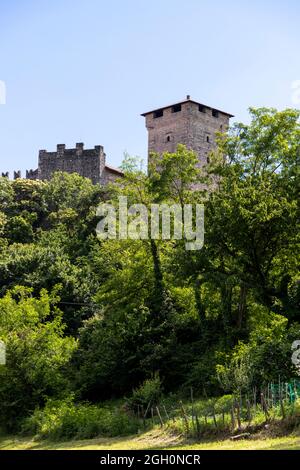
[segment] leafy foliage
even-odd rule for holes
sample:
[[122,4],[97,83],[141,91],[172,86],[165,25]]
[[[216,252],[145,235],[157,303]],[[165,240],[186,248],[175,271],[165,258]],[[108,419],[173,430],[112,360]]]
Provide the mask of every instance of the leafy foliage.
[[100,435],[110,437],[122,435],[135,434],[138,430],[139,423],[136,418],[130,417],[123,411],[117,407],[114,409],[92,405],[87,403],[75,404],[71,396],[63,400],[48,400],[46,406],[42,410],[36,409],[32,415],[26,419],[22,427],[22,432],[25,434],[37,435],[42,438],[48,438],[53,440],[68,439],[86,439],[95,437]]
[[61,396],[67,388],[68,384],[64,376],[63,369],[67,363],[75,347],[75,342],[73,338],[64,336],[64,327],[60,312],[51,305],[56,300],[48,295],[46,291],[41,291],[40,298],[32,298],[30,289],[16,287],[5,295],[0,301],[0,337],[5,344],[7,361],[5,365],[0,365],[0,395],[1,407],[0,412],[1,420],[9,429],[13,429],[17,421],[34,410],[37,405],[43,405],[46,396]]
[[147,407],[154,406],[158,404],[162,396],[162,386],[161,381],[157,373],[153,378],[148,379],[138,388],[133,391],[132,396],[127,402],[130,407],[135,413],[138,407],[143,407],[146,412]]
[[[166,393],[192,386],[198,394],[216,396],[221,393],[236,392],[278,378],[287,379],[295,374],[291,361],[291,343],[299,337],[300,294],[299,181],[300,136],[299,112],[295,110],[250,109],[251,123],[236,123],[227,135],[219,134],[218,148],[210,155],[209,165],[196,167],[197,155],[180,144],[176,152],[151,156],[148,174],[144,171],[140,161],[127,155],[123,165],[125,177],[118,183],[104,189],[75,174],[57,173],[50,182],[0,179],[0,337],[7,342],[8,364],[0,369],[1,420],[11,427],[50,398],[63,397],[72,390],[77,400],[99,401],[103,399],[126,396],[135,403],[145,403],[149,394],[160,389],[153,378],[159,376]],[[129,204],[143,204],[149,209],[152,204],[186,204],[205,203],[205,244],[200,251],[186,251],[185,240],[140,239],[134,240],[97,240],[95,228],[97,224],[96,207],[103,202],[111,202],[118,213],[118,196],[126,196]],[[94,408],[84,408],[93,422]],[[73,404],[60,405],[76,409],[75,416],[79,409]]]

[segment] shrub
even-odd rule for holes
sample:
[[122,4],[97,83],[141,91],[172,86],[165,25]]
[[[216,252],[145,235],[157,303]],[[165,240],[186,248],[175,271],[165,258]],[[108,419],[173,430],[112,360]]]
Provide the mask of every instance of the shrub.
[[269,382],[277,382],[279,375],[282,381],[287,381],[292,377],[296,375],[297,371],[291,360],[291,346],[294,340],[299,338],[300,330],[300,325],[296,323],[289,325],[288,319],[278,314],[270,313],[268,319],[256,329],[251,332],[249,340],[247,344],[241,341],[237,344],[226,358],[222,360],[223,364],[217,364],[216,369],[218,378],[223,390],[235,393],[244,392],[255,386],[260,387]]
[[46,397],[61,398],[68,388],[68,383],[64,372],[72,353],[76,346],[76,341],[72,338],[64,335],[64,326],[61,313],[53,305],[54,299],[43,289],[39,298],[32,297],[32,289],[21,287],[16,287],[5,295],[0,301],[0,338],[6,345],[6,365],[0,365],[0,421],[7,431],[13,431],[18,430],[19,421],[23,418],[30,415],[36,407],[44,405]]
[[153,378],[147,380],[138,388],[134,390],[131,397],[127,401],[129,407],[132,411],[136,411],[138,406],[143,406],[145,409],[150,403],[152,407],[153,406],[158,404],[161,398],[162,394],[162,386],[160,378],[157,373]]
[[32,415],[23,422],[22,432],[25,434],[37,435],[41,438],[48,438],[53,440],[70,439],[87,439],[102,435],[103,436],[112,437],[137,433],[139,428],[139,423],[137,419],[129,416],[123,411],[118,408],[112,409],[107,406],[102,406],[92,405],[88,403],[74,403],[73,396],[63,400],[49,400],[43,409],[36,409]]

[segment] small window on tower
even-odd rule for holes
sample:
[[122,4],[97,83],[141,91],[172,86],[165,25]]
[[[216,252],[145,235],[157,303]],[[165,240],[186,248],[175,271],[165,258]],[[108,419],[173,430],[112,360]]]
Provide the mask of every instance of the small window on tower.
[[167,136],[167,142],[170,142],[171,141],[171,137],[169,136]]
[[217,110],[213,109],[212,112],[212,116],[216,118],[220,117],[219,116],[219,112]]
[[208,135],[206,138],[206,142],[209,143],[210,141],[210,137]]
[[161,109],[159,110],[158,110],[153,113],[153,117],[156,118],[162,117],[163,115],[163,110]]
[[172,113],[176,113],[181,111],[181,104],[176,104],[178,105],[174,105],[172,108]]
[[200,104],[199,105],[199,111],[203,113],[207,112],[206,111],[206,110],[205,106],[204,106]]

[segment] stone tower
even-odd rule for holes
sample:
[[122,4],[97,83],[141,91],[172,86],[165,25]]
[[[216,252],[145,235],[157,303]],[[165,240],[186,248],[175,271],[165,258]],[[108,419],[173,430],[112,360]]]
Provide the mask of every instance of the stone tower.
[[215,146],[215,142],[216,132],[226,132],[229,126],[229,120],[233,115],[219,110],[192,100],[188,94],[185,100],[177,103],[147,112],[142,114],[145,118],[148,135],[148,154],[155,152],[160,154],[164,152],[175,152],[178,144],[180,143],[195,151],[199,157],[199,167],[207,162],[209,153]]
[[[56,151],[49,152],[45,150],[40,150],[39,154],[38,169],[34,170],[30,170],[26,172],[26,178],[31,179],[50,180],[55,172],[60,171],[71,173],[76,173],[91,180],[95,184],[100,184],[105,185],[123,176],[123,172],[116,168],[110,166],[106,164],[106,155],[103,146],[97,145],[92,149],[85,149],[83,143],[77,143],[75,148],[66,148],[65,144],[58,144]],[[15,176],[20,177],[16,172]]]

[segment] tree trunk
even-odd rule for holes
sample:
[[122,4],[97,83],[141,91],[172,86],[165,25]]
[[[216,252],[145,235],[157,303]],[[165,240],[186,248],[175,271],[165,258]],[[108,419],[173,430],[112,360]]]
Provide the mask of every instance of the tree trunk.
[[160,312],[162,304],[163,298],[163,277],[161,268],[161,264],[156,243],[155,240],[151,239],[150,242],[151,252],[153,263],[153,268],[155,281],[154,304],[158,313]]
[[247,287],[243,284],[240,288],[240,296],[238,309],[238,313],[237,326],[239,330],[242,328],[244,321],[245,323],[246,311],[247,291]]

